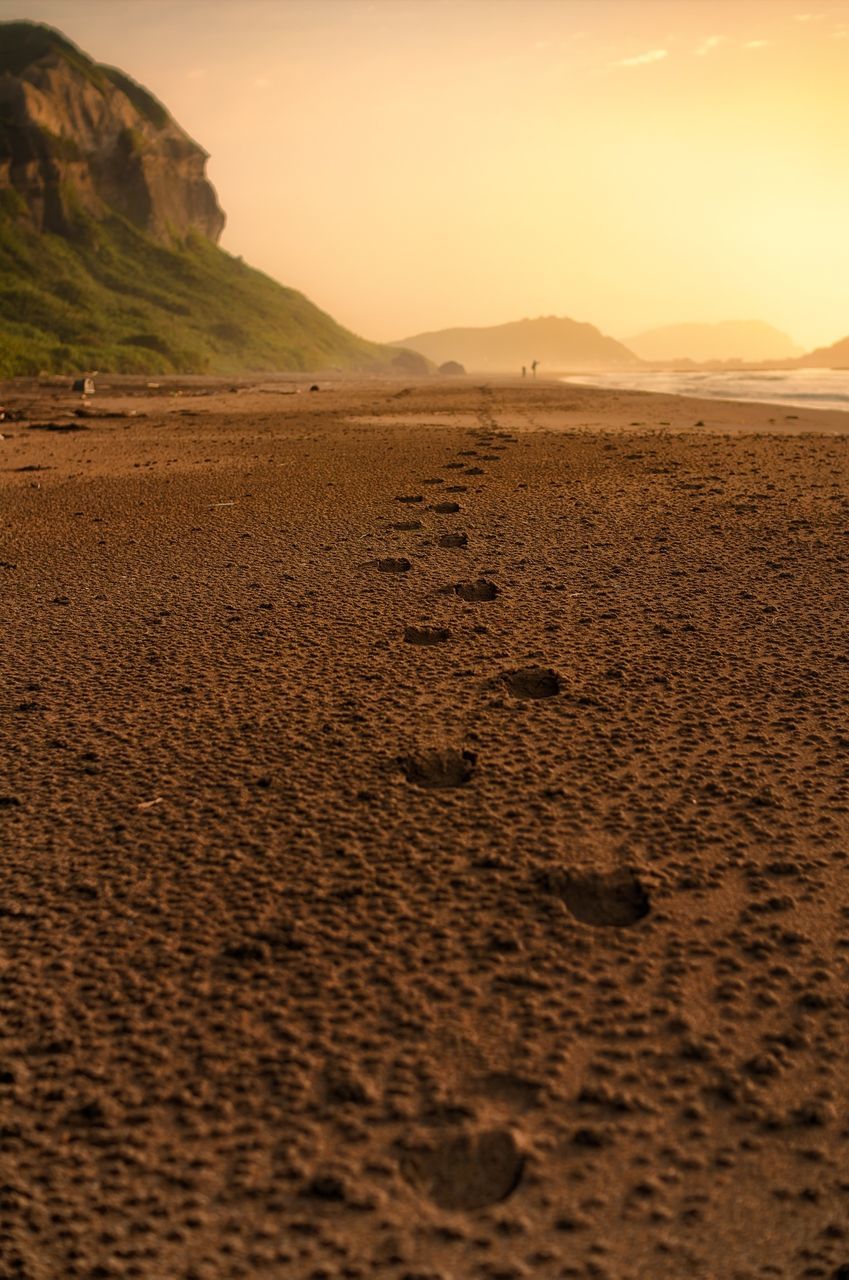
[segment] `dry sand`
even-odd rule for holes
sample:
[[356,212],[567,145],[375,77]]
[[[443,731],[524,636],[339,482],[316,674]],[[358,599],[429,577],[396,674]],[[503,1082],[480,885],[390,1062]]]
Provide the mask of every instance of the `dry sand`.
[[131,382],[94,399],[87,418],[64,392],[7,385],[0,462],[4,766],[0,778],[0,1274],[4,1280],[337,1280],[376,1276],[400,1280],[832,1278],[849,1276],[847,616],[849,416],[563,387],[465,381],[420,385],[332,383],[148,390]]

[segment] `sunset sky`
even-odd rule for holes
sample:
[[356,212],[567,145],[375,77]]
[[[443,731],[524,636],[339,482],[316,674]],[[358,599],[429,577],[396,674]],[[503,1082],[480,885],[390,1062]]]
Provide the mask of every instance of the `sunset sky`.
[[299,288],[348,327],[373,339],[396,339],[427,329],[557,314],[590,321],[620,339],[652,326],[686,320],[764,319],[809,348],[849,335],[849,0],[683,0],[42,0],[0,0],[0,19],[26,18],[56,25],[95,59],[119,66],[154,92],[211,155],[209,171],[229,220],[222,244],[286,284]]

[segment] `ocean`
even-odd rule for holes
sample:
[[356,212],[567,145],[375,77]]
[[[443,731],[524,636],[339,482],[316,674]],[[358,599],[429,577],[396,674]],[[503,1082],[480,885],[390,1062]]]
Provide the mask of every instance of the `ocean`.
[[574,375],[564,378],[564,382],[596,387],[649,391],[701,398],[740,401],[754,401],[809,408],[835,409],[849,412],[849,369],[801,369],[797,370],[723,371],[699,372],[673,371],[623,372]]

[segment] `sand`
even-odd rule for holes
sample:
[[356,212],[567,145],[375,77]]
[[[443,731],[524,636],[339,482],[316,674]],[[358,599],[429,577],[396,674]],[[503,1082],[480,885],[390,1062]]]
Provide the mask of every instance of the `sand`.
[[354,1280],[745,1279],[849,1276],[848,958],[849,954],[849,617],[849,416],[512,382],[352,383],[310,382],[102,388],[86,410],[64,390],[7,384],[0,450],[3,754],[0,782],[0,1274],[4,1280]]

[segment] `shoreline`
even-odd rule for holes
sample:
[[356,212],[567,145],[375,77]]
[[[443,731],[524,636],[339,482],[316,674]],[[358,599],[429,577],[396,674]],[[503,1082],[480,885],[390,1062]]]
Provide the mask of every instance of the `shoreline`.
[[7,414],[0,427],[0,485],[13,483],[31,467],[54,471],[53,479],[110,474],[117,469],[168,465],[185,469],[193,454],[171,458],[171,432],[179,442],[192,436],[192,423],[203,420],[222,435],[222,456],[235,466],[240,455],[242,428],[267,432],[275,421],[284,426],[297,419],[338,420],[365,427],[375,423],[467,429],[476,422],[475,403],[482,392],[500,397],[499,421],[504,428],[523,433],[543,431],[569,434],[642,431],[665,435],[698,434],[702,435],[849,436],[849,417],[841,410],[798,408],[763,403],[701,399],[640,390],[608,390],[542,379],[529,383],[521,378],[479,379],[469,376],[449,380],[337,380],[306,374],[234,383],[232,379],[176,378],[151,389],[147,379],[102,380],[94,397],[82,397],[67,390],[19,380],[0,384],[0,402]]
[[[849,413],[849,371],[842,369],[823,369],[785,370],[765,368],[761,370],[642,370],[633,374],[599,373],[599,381],[593,381],[595,375],[575,374],[562,378],[567,385],[591,385],[601,390],[621,390],[654,392],[677,395],[690,399],[700,399],[749,405],[755,403],[771,405],[776,409],[823,409]],[[635,385],[626,385],[633,377]]]

